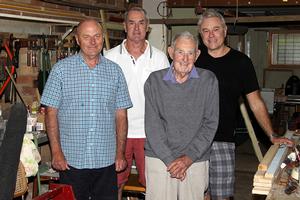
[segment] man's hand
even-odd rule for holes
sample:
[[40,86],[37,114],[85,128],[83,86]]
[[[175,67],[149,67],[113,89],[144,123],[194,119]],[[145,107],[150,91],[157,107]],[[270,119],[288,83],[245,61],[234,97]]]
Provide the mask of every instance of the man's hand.
[[127,162],[124,155],[119,155],[119,156],[117,155],[115,163],[115,169],[118,173],[119,172],[123,170],[127,167]]
[[287,138],[283,137],[271,137],[271,142],[274,144],[282,144],[286,145],[290,147],[294,146],[294,142]]
[[167,170],[170,174],[172,178],[176,178],[181,180],[182,181],[184,180],[186,176],[186,172],[189,167],[190,167],[193,162],[188,156],[181,156],[173,161],[167,168]]
[[60,151],[61,152],[53,153],[52,157],[53,155],[52,162],[52,166],[55,170],[60,171],[68,170],[70,169],[66,160],[63,153]]

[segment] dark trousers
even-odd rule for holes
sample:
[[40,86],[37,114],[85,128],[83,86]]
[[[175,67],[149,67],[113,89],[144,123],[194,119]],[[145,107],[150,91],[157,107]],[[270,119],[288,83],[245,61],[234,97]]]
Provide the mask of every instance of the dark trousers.
[[65,184],[71,185],[75,194],[76,200],[117,200],[118,189],[117,184],[117,177],[115,169],[115,164],[107,167],[98,169],[77,169],[70,166],[70,170],[65,170],[67,171],[60,172],[60,183]]

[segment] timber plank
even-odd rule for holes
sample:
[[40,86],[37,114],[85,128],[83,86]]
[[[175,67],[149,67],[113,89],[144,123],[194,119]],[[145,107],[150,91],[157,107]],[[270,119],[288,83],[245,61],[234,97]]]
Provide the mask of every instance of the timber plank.
[[277,143],[276,145],[272,145],[265,155],[263,159],[258,166],[258,170],[264,171],[268,171],[267,170],[275,155],[279,147],[279,146]]

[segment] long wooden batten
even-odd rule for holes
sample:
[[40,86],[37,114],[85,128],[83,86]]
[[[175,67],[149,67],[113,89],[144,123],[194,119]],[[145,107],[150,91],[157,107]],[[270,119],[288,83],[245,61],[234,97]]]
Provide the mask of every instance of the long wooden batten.
[[[246,24],[257,23],[261,23],[280,22],[300,22],[300,14],[298,15],[293,15],[273,16],[259,16],[243,17],[239,17],[237,18],[233,17],[229,17],[225,18],[226,23],[232,24],[233,23],[241,23]],[[198,20],[197,18],[186,18],[182,19],[150,19],[150,23],[153,24],[163,24],[172,26],[177,25],[196,25]]]

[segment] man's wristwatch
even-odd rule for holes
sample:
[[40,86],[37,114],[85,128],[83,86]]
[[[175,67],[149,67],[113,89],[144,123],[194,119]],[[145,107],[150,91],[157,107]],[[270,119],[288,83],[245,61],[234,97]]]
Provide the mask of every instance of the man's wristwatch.
[[270,140],[272,141],[272,139],[277,138],[281,138],[281,136],[280,135],[276,133],[272,133],[270,136]]

